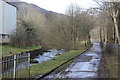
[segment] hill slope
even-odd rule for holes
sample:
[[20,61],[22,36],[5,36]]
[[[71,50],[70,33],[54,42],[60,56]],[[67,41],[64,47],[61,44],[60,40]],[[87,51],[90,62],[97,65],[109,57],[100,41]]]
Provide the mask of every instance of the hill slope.
[[13,2],[8,2],[11,4],[15,6],[19,9],[22,4],[23,6],[23,4],[27,6],[31,6],[32,8],[30,9],[34,9],[41,13],[47,18],[50,17],[48,16],[53,14],[58,15],[64,15],[59,13],[58,13],[44,9],[34,4],[31,4],[24,2],[19,1],[15,2],[11,1]]

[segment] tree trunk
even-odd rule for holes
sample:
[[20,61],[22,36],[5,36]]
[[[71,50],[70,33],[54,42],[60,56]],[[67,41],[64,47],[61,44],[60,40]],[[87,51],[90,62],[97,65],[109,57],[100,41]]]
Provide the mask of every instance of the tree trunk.
[[104,34],[105,39],[105,43],[109,42],[108,41],[107,36],[107,28],[104,28],[105,31],[104,32],[105,36]]
[[103,42],[105,42],[105,32],[104,34],[105,31],[103,27]]
[[100,26],[100,42],[102,42],[102,31]]
[[88,38],[88,44],[91,44],[91,37],[89,33]]
[[115,30],[117,41],[118,39],[118,44],[120,44],[120,39],[118,27],[118,23],[117,18],[118,14],[115,14],[115,11],[113,9],[113,18]]
[[116,40],[115,35],[115,27],[113,27],[113,42],[115,43]]
[[113,18],[114,22],[114,25],[115,29],[116,37],[118,41],[118,44],[120,44],[120,38],[118,29],[118,25],[116,17]]

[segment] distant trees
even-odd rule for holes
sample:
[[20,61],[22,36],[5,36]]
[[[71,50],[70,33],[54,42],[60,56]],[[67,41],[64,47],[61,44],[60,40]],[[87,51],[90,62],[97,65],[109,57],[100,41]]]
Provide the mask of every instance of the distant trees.
[[[95,24],[95,17],[91,15],[86,11],[87,12],[84,12],[82,13],[80,18],[82,23],[80,24],[82,24],[81,28],[82,26],[81,32],[83,33],[81,33],[83,37],[82,38],[89,44],[91,44],[91,33],[90,33],[93,28],[94,28]],[[86,44],[85,43],[85,45],[86,45]]]
[[120,20],[120,1],[118,0],[102,0],[101,2],[96,0],[95,0],[99,5],[100,6],[100,10],[101,10],[110,18],[112,19],[108,19],[112,21],[114,25],[112,29],[113,29],[113,35],[114,37],[113,38],[115,43],[116,43],[120,44],[120,26],[119,28]]
[[11,35],[11,44],[15,46],[21,47],[22,46],[29,46],[37,44],[39,41],[40,43],[41,38],[40,40],[40,30],[41,32],[40,27],[41,27],[43,26],[44,18],[41,14],[40,16],[40,13],[33,9],[31,9],[32,7],[30,6],[22,5],[18,8],[17,17],[17,26],[16,33],[13,33],[12,37]]
[[94,24],[94,21],[90,19],[93,17],[91,16],[86,12],[83,12],[79,7],[79,6],[71,4],[68,8],[66,12],[66,15],[51,15],[51,17],[50,22],[47,22],[46,24],[47,28],[44,28],[44,35],[42,39],[42,42],[45,46],[54,48],[63,49],[67,50],[78,49],[80,44],[80,40],[84,40],[90,42],[90,31],[92,28]]
[[63,16],[53,15],[50,17],[52,17],[51,21],[46,23],[46,27],[44,27],[43,32],[42,43],[43,45],[41,46],[49,47],[50,48],[54,48],[61,49],[70,50],[72,46],[71,39],[71,34],[69,32],[69,28],[67,24],[68,24],[68,22],[66,16]]
[[11,44],[15,46],[21,47],[22,46],[29,46],[34,45],[40,43],[41,43],[42,47],[45,48],[49,48],[64,49],[67,51],[77,49],[79,49],[80,43],[81,40],[90,43],[90,32],[94,25],[94,17],[90,15],[87,11],[82,11],[79,6],[71,4],[66,11],[66,15],[55,14],[49,14],[49,15],[45,20],[44,18],[41,14],[34,9],[29,9],[32,8],[31,6],[21,5],[19,9],[18,8],[17,26],[16,33],[13,34],[13,36],[11,36]]
[[94,20],[92,16],[86,11],[82,11],[82,9],[79,9],[81,8],[77,5],[75,5],[71,4],[71,5],[68,9],[67,13],[68,15],[68,19],[70,23],[69,23],[72,28],[73,28],[74,32],[73,37],[74,35],[73,42],[76,42],[77,40],[84,39],[86,42],[91,43],[90,38],[90,32],[92,28],[94,25]]

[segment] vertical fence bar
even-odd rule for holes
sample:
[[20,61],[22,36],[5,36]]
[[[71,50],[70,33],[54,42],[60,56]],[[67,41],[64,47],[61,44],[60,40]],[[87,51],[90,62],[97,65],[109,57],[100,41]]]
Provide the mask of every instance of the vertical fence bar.
[[24,62],[25,67],[24,65],[25,73],[27,75],[23,76],[26,78],[28,76],[27,69],[28,68],[26,68],[28,64],[27,65],[28,59],[27,60],[28,55],[25,53],[23,53],[24,57],[25,57],[24,60],[25,64]]
[[28,77],[30,77],[30,53],[28,53],[28,66],[27,64],[28,68]]
[[2,79],[4,76],[4,72],[3,74],[4,66],[4,57],[2,57]]
[[[118,44],[118,61],[120,61],[120,44]],[[119,70],[120,72],[120,69]],[[120,78],[120,77],[119,76],[119,78]]]
[[14,55],[14,67],[13,74],[13,78],[16,78],[16,55]]
[[25,64],[24,62],[25,67],[24,65],[25,73],[27,75],[23,76],[26,78],[28,75],[27,70],[26,66],[27,68],[27,61],[28,63],[27,59],[28,55],[25,53],[23,53],[24,57],[25,57],[24,60]]
[[5,74],[7,78],[7,57],[5,57]]
[[2,78],[4,78],[4,73],[5,64],[4,60],[5,62],[5,57],[3,57],[2,60]]
[[0,80],[2,79],[2,57],[0,57]]
[[120,57],[120,44],[118,44],[118,57]]
[[8,72],[8,78],[10,78],[10,73],[9,75],[10,71],[9,68],[10,70],[10,56],[8,56],[8,68],[7,66]]
[[11,71],[12,66],[11,65],[12,65],[12,61],[11,60],[12,56],[11,55],[9,60],[10,60],[10,78],[12,78],[12,73],[11,75],[12,69]]
[[19,66],[19,70],[18,77],[21,77],[21,73],[22,73],[20,69],[21,69],[21,65],[22,61],[23,63],[22,58],[23,57],[22,54],[23,53],[19,54],[19,60],[18,64],[20,64]]
[[19,72],[18,74],[19,70],[18,72],[19,62],[19,55],[21,54],[17,54],[16,57],[17,58],[16,61],[16,78],[20,77],[19,76]]
[[[2,78],[11,78],[15,79],[19,77],[26,78],[30,77],[30,53],[26,53],[22,54],[23,53],[15,55],[10,56],[6,56],[1,58],[2,62],[1,60],[0,64],[2,64],[1,67],[2,65],[1,69],[2,67],[2,71],[0,76],[2,76]],[[25,74],[27,75],[23,75],[23,73]],[[21,71],[22,69],[22,73]],[[24,69],[26,70],[23,70]]]
[[14,56],[13,54],[11,59],[12,63],[12,68],[11,66],[12,71],[11,74],[12,72],[12,77],[10,78],[13,78],[13,74],[14,68]]
[[16,73],[15,77],[16,78],[18,77],[18,73],[17,75],[18,72],[17,69],[18,65],[17,67],[18,63],[18,59],[19,61],[18,57],[19,59],[18,54],[16,54],[16,63],[15,67],[16,65],[15,71],[16,69],[15,75]]

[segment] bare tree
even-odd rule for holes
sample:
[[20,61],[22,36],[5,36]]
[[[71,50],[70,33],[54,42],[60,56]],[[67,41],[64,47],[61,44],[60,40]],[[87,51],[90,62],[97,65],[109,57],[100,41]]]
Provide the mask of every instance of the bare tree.
[[14,38],[10,41],[13,41],[18,42],[14,40],[18,40],[18,35],[19,37],[19,42],[15,44],[18,44],[23,43],[20,45],[24,44],[26,46],[30,46],[36,44],[34,43],[39,43],[35,41],[40,41],[40,37],[41,39],[40,34],[41,29],[39,28],[43,27],[44,19],[44,17],[39,13],[41,12],[38,12],[30,6],[24,4],[22,5],[18,8],[17,17],[17,30],[15,34],[14,35],[15,38],[11,37]]
[[88,14],[85,12],[81,11],[81,9],[76,5],[71,4],[71,5],[67,8],[66,15],[51,15],[50,21],[48,20],[46,24],[46,27],[43,28],[44,37],[43,35],[42,40],[43,46],[46,46],[51,48],[64,49],[68,51],[68,50],[79,49],[79,47],[80,43],[79,45],[81,39],[90,41],[90,36],[89,38],[90,34],[89,33],[92,28],[93,24],[93,21],[89,19],[93,18]]
[[114,40],[113,30],[114,32],[114,26],[113,28],[114,24],[111,18],[104,13],[105,12],[100,12],[98,18],[97,17],[98,20],[97,21],[99,26],[100,26],[101,30],[101,34],[100,34],[101,36],[101,40],[105,42],[109,42],[113,43],[114,42],[113,38]]
[[93,0],[99,4],[101,10],[105,12],[108,16],[112,18],[114,25],[114,26],[116,37],[118,44],[120,44],[120,38],[119,29],[119,25],[120,19],[119,21],[120,17],[119,19],[120,13],[120,1],[118,0],[103,0],[101,1]]

